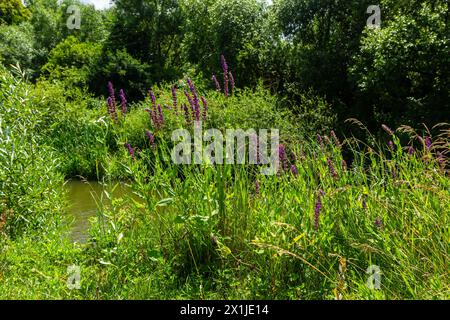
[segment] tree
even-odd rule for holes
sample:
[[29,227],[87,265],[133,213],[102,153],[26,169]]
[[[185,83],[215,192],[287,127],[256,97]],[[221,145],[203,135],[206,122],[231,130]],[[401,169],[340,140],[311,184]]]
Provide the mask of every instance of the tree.
[[[386,21],[384,28],[377,30],[366,30],[362,39],[360,51],[355,55],[353,65],[350,70],[355,82],[358,93],[358,105],[367,109],[371,118],[391,124],[409,124],[416,125],[423,122],[433,125],[439,122],[450,121],[450,28],[448,22],[449,2],[444,0],[431,1],[405,4],[404,10],[392,11],[393,15],[391,20]],[[385,7],[390,4],[390,0],[384,3]]]
[[350,117],[357,117],[364,121],[360,111],[354,108],[355,98],[353,89],[348,70],[352,57],[359,49],[360,38],[366,26],[368,6],[373,3],[367,0],[282,0],[275,2],[274,7],[283,36],[285,47],[284,51],[286,62],[282,72],[283,86],[281,93],[286,96],[291,103],[298,104],[302,103],[303,94],[311,89],[330,103],[333,109],[334,113],[338,115],[338,122],[342,122]]
[[50,52],[48,61],[42,68],[41,72],[43,76],[52,79],[62,80],[73,86],[87,86],[89,83],[92,76],[92,71],[98,63],[102,52],[102,46],[100,43],[88,42],[81,42],[75,36],[70,36],[60,43]]
[[132,57],[150,66],[152,77],[155,81],[166,80],[172,79],[178,75],[177,67],[180,67],[181,62],[180,57],[180,46],[182,35],[183,16],[179,4],[178,0],[115,0],[114,17],[112,29],[108,42],[107,49],[111,52],[118,50],[124,50]]
[[208,76],[220,70],[220,55],[224,55],[232,68],[237,82],[240,86],[255,84],[263,71],[260,53],[262,49],[266,47],[269,37],[269,28],[265,28],[269,22],[267,12],[264,6],[259,0],[187,0],[182,3],[186,18],[185,30],[186,34],[183,43],[183,51],[186,61],[196,65]]
[[20,0],[0,0],[0,24],[17,24],[26,20],[30,18],[30,14],[29,10],[25,8]]
[[36,56],[36,52],[34,48],[34,41],[33,28],[29,22],[24,22],[18,25],[0,25],[0,62],[7,66],[19,64],[23,70],[27,70],[30,73],[33,68],[33,60]]

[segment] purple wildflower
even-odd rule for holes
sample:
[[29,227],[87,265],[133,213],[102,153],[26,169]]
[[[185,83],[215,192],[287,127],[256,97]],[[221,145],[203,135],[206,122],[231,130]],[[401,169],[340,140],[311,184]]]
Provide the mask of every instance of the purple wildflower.
[[281,164],[282,164],[285,169],[287,165],[287,159],[285,146],[282,144],[280,144],[279,147],[279,160]]
[[377,218],[375,221],[375,226],[381,229],[383,227],[382,220],[381,218]]
[[314,226],[317,231],[319,228],[319,224],[320,216],[322,208],[322,198],[323,192],[324,191],[320,190],[316,201],[314,215]]
[[421,136],[417,135],[417,138],[422,145],[424,145],[424,143],[425,143],[423,138]]
[[333,129],[330,133],[331,137],[333,138],[335,142],[337,147],[341,147],[341,145],[340,141],[337,136],[335,132],[334,131]]
[[150,88],[149,93],[148,91],[151,101],[152,105],[154,110],[156,110],[157,106],[156,105],[156,98],[152,90]]
[[319,134],[317,134],[316,138],[317,136],[317,141],[322,148],[323,146],[323,140],[321,135]]
[[116,112],[116,108],[114,104],[113,100],[110,96],[106,101],[107,101],[108,109],[108,113],[111,117],[111,119],[115,120],[117,119]]
[[391,141],[388,141],[388,145],[389,149],[393,152],[395,148],[394,145],[393,141],[389,140]]
[[177,106],[178,102],[177,97],[177,90],[175,84],[173,87],[172,85],[172,90],[173,106],[176,114],[178,113]]
[[127,102],[125,94],[123,90],[124,89],[121,89],[119,94],[121,101],[121,110],[123,117],[126,114],[127,110]]
[[147,108],[144,110],[149,113],[150,119],[152,124],[157,128],[159,128],[159,122],[157,117],[156,114],[155,110],[154,110]]
[[235,81],[232,73],[231,70],[229,73],[229,77],[231,85],[232,93],[234,93],[235,89]]
[[348,167],[347,162],[344,160],[342,160],[342,167],[343,171],[347,171]]
[[394,133],[389,127],[384,124],[382,125],[382,129],[390,135],[393,136],[394,134]]
[[115,93],[115,91],[112,82],[108,82],[108,85],[109,97],[107,100],[108,108],[108,112],[111,117],[113,120],[117,120],[116,104]]
[[213,74],[212,79],[215,84],[216,89],[219,93],[221,90],[220,83],[218,81],[215,75],[214,76]]
[[189,124],[191,122],[190,117],[189,109],[187,105],[185,104],[183,104],[182,107],[184,109],[186,122]]
[[430,151],[432,144],[432,142],[431,137],[427,136],[425,140],[425,144],[427,151]]
[[125,146],[126,150],[127,149],[132,160],[135,161],[135,154],[134,150],[129,143],[126,143]]
[[205,121],[207,117],[207,114],[208,108],[206,99],[202,96],[201,98],[203,106],[203,111],[202,118],[203,116],[203,121]]
[[228,70],[228,66],[225,58],[224,55],[221,55],[221,62],[223,71],[224,83],[224,93],[227,98],[229,94],[229,83]]
[[338,177],[338,175],[336,171],[333,163],[331,159],[329,158],[327,158],[327,161],[330,173],[334,179],[337,179]]
[[408,149],[408,155],[412,156],[413,154],[414,156],[415,151],[413,146],[409,146]]
[[146,130],[146,135],[148,138],[151,146],[154,147],[155,145],[155,139],[153,134],[148,130]]
[[297,177],[299,175],[298,168],[294,165],[291,166],[291,171],[294,176]]
[[115,106],[115,91],[113,85],[111,81],[109,81],[108,84],[108,88],[109,96],[112,100]]
[[158,125],[160,126],[164,124],[164,118],[163,111],[160,104],[158,106]]
[[393,169],[392,167],[391,174],[391,175],[393,179],[397,179],[397,172],[395,166]]
[[185,90],[184,93],[188,101],[191,108],[191,110],[195,110],[194,102],[191,96],[188,91]]
[[256,194],[259,194],[260,192],[260,186],[258,180],[256,180],[255,183],[255,190]]
[[199,101],[195,86],[194,85],[191,79],[187,79],[188,84],[193,97],[193,107],[194,119],[197,121],[201,120],[200,119],[200,108]]

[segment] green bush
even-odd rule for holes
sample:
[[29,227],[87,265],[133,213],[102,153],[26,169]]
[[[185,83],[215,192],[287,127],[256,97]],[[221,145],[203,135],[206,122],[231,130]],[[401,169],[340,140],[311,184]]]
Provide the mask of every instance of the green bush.
[[52,150],[41,143],[43,138],[40,134],[40,123],[44,110],[37,109],[30,95],[30,87],[24,80],[19,77],[14,78],[11,74],[3,69],[0,69],[0,187],[0,214],[3,222],[0,231],[13,238],[17,237],[29,232],[51,230],[59,220],[63,207],[62,187],[63,179],[57,169],[60,161]]

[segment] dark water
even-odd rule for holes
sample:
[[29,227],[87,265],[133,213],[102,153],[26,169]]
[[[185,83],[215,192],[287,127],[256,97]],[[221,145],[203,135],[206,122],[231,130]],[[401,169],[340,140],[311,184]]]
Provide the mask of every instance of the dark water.
[[110,192],[114,189],[112,193],[113,197],[122,197],[125,195],[131,195],[131,189],[123,184],[117,185],[103,185],[97,182],[88,182],[73,180],[67,182],[65,186],[67,190],[68,194],[69,205],[68,209],[69,219],[74,220],[71,226],[71,240],[75,242],[84,243],[88,240],[90,223],[90,218],[95,217],[98,211],[98,207],[102,204],[107,207],[110,202],[104,191]]

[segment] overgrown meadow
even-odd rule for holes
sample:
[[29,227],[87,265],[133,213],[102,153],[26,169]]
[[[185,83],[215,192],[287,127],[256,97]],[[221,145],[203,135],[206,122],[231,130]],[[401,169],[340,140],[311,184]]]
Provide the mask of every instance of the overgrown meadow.
[[[80,0],[0,0],[0,299],[290,299],[294,300],[411,299],[449,299],[450,187],[449,171],[450,131],[450,33],[448,0],[330,0],[114,0],[109,8],[100,8]],[[264,158],[262,142],[252,135],[245,140],[246,164],[222,164],[210,161],[185,165],[173,161],[172,153],[179,143],[172,134],[183,128],[193,136],[197,122],[201,120],[204,132],[211,128],[224,135],[229,129],[280,130],[280,144],[272,150],[281,167],[275,175],[263,175]],[[90,191],[94,205],[82,240],[72,238],[78,218],[71,211],[75,202],[69,185],[74,182]],[[248,162],[251,151],[258,156],[254,165]],[[232,156],[225,148],[213,155]],[[204,140],[204,151],[211,144]]]
[[[449,276],[448,272],[450,192],[447,161],[450,132],[448,125],[415,129],[405,126],[396,129],[383,125],[382,134],[372,135],[356,118],[348,122],[366,136],[365,142],[333,131],[310,134],[290,111],[278,107],[277,98],[261,86],[250,89],[237,89],[226,69],[224,79],[218,76],[215,90],[187,78],[175,83],[152,87],[145,100],[128,104],[126,93],[107,81],[103,85],[110,91],[107,100],[96,98],[77,88],[67,88],[56,82],[44,81],[32,84],[18,67],[10,71],[0,70],[0,298],[7,299],[449,299]],[[281,167],[277,175],[261,175],[259,165],[175,165],[171,159],[173,129],[193,130],[193,121],[202,119],[204,128],[279,129],[282,143],[278,151]],[[107,204],[99,203],[96,217],[92,219],[88,243],[72,243],[69,237],[71,220],[65,214],[68,202],[64,189],[65,179],[81,176],[88,181],[100,181],[109,186],[103,195]],[[67,268],[73,264],[81,268],[80,290],[69,289]],[[113,189],[124,182],[132,188],[133,196],[113,197]],[[380,267],[380,288],[368,286],[372,272],[373,266]]]

